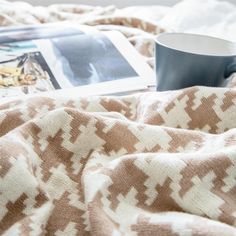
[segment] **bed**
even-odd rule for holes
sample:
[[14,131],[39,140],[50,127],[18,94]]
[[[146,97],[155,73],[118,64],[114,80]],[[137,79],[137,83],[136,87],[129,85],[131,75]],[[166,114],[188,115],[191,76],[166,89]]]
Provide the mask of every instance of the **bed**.
[[[5,235],[162,235],[188,236],[193,235],[236,235],[236,91],[234,87],[234,75],[227,88],[193,87],[175,91],[141,93],[126,96],[76,97],[68,95],[63,97],[41,96],[19,98],[0,103],[0,234]],[[153,40],[159,33],[170,31],[202,33],[236,41],[235,6],[229,3],[212,0],[186,0],[172,7],[155,6],[151,7],[131,7],[119,10],[115,6],[97,7],[81,5],[53,5],[49,7],[34,7],[26,3],[14,3],[0,0],[0,23],[2,27],[14,25],[37,24],[66,20],[71,20],[93,26],[102,31],[114,29],[123,33],[139,52],[153,65]]]

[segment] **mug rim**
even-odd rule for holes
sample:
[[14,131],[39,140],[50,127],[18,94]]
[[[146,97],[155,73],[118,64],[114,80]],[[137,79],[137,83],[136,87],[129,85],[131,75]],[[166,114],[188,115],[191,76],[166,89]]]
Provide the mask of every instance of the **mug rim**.
[[155,40],[156,44],[157,44],[166,48],[169,49],[184,53],[188,53],[189,54],[202,56],[215,57],[235,57],[236,55],[236,51],[229,55],[225,55],[215,54],[216,55],[209,54],[205,53],[207,54],[196,52],[192,52],[185,50],[178,49],[171,46],[169,46],[159,41],[159,40],[162,36],[171,35],[184,35],[196,37],[207,38],[212,39],[223,42],[229,44],[234,45],[234,43],[236,48],[236,44],[234,42],[224,39],[219,38],[212,36],[200,34],[189,33],[171,32],[165,32],[158,35]]

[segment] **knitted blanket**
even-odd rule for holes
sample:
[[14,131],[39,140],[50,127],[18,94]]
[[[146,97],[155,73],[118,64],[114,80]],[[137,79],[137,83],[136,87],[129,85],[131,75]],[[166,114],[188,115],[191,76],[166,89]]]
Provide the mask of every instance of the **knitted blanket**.
[[236,132],[235,128],[236,112],[236,90],[196,87],[174,92],[150,93],[121,97],[61,98],[38,97],[16,100],[0,105],[0,136],[0,232],[6,235],[207,235],[236,235]]
[[[66,96],[56,97],[43,95],[31,97],[22,97],[5,102],[0,101],[0,234],[5,235],[99,235],[103,236],[118,235],[156,235],[160,236],[219,235],[236,236],[236,90],[232,88],[217,88],[193,87],[177,91],[155,93],[146,93],[120,97],[94,97],[82,98]],[[10,9],[11,3],[3,2],[1,23],[20,22],[19,18],[31,23],[30,19],[39,18],[39,11],[30,10],[31,18],[19,14],[20,8]],[[141,25],[146,28],[141,30],[135,28],[135,22],[127,18],[118,18],[129,25],[131,35],[136,30],[143,36],[151,23],[139,18]],[[43,20],[56,16],[45,8],[50,17]],[[153,31],[159,29],[157,25],[153,25]],[[78,5],[74,11],[80,12]]]

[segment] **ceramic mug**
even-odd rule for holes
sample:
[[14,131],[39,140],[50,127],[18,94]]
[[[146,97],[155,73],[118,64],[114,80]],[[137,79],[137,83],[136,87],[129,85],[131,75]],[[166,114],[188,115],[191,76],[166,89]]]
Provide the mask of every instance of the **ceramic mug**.
[[236,72],[236,44],[229,41],[208,36],[194,34],[180,33],[163,33],[156,38],[156,63],[157,85],[157,91],[174,90],[197,85],[218,87],[226,85],[226,79],[234,72]]

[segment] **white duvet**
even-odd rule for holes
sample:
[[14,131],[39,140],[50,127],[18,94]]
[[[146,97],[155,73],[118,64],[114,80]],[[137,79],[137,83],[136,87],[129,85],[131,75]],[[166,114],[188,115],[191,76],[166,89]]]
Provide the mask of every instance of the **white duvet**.
[[210,0],[185,0],[166,10],[166,14],[159,20],[159,24],[166,28],[173,31],[204,34],[218,37],[236,42],[236,5],[224,1]]

